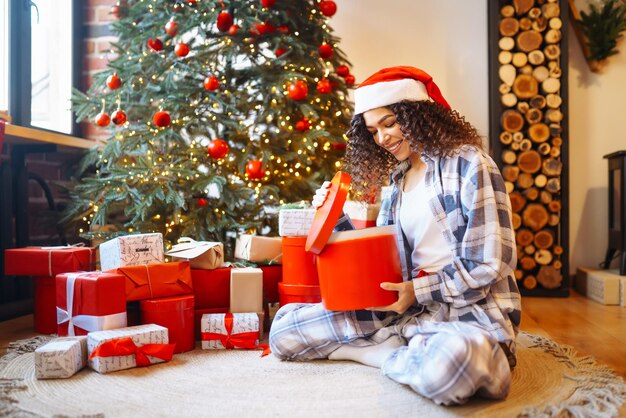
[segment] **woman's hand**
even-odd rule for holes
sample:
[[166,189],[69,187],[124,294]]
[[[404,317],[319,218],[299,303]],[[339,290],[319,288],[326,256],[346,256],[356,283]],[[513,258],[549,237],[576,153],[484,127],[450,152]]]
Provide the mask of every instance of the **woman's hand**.
[[312,206],[316,209],[317,209],[323,205],[328,195],[331,184],[331,182],[327,181],[325,181],[321,186],[319,189],[317,189],[315,194],[312,200]]
[[416,297],[415,295],[412,281],[408,281],[406,282],[398,283],[384,282],[380,284],[380,287],[385,290],[398,292],[398,300],[394,303],[387,306],[369,308],[366,310],[381,311],[393,311],[399,314],[403,314],[408,308],[416,302]]

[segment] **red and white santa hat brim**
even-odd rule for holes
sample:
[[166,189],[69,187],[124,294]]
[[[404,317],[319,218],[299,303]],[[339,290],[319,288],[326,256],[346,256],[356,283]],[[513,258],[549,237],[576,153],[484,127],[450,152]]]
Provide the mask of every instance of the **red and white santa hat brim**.
[[383,69],[375,73],[360,84],[354,93],[355,103],[355,114],[359,114],[369,110],[390,105],[404,100],[413,101],[422,101],[431,99],[450,110],[450,106],[443,97],[437,85],[433,82],[432,77],[423,71],[414,67],[404,66],[397,66]]

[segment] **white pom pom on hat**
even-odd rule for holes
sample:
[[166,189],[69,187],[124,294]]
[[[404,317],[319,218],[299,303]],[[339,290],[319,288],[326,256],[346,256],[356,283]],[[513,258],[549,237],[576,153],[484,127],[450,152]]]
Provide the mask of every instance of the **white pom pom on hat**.
[[355,102],[355,109],[354,114],[359,114],[369,110],[393,104],[403,100],[420,101],[431,99],[449,109],[450,107],[430,75],[420,69],[409,66],[398,66],[381,69],[360,83],[354,94]]

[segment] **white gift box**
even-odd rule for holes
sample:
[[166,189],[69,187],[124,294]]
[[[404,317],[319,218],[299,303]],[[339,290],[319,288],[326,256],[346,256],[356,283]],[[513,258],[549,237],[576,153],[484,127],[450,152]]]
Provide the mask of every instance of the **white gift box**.
[[278,213],[279,215],[279,236],[304,236],[308,235],[309,230],[312,224],[316,211],[314,208],[309,208],[305,209],[280,209]]
[[156,264],[164,262],[163,244],[163,238],[161,233],[152,233],[148,234],[141,234],[122,236],[115,238],[100,244],[99,249],[101,270],[104,271],[126,266],[131,266],[149,264]]
[[[87,335],[87,345],[89,357],[97,347],[108,341],[130,337],[136,346],[142,346],[148,344],[169,344],[167,328],[153,324],[135,326],[111,330],[92,332]],[[107,373],[137,367],[136,354],[123,356],[101,357],[97,356],[87,360],[90,367],[100,373]],[[151,364],[161,363],[167,361],[160,358],[147,356]]]
[[224,264],[224,248],[222,242],[216,242],[196,241],[187,237],[183,237],[178,240],[179,243],[173,246],[166,254],[172,257],[181,259],[190,262],[190,267],[196,269],[205,269],[209,270],[219,268]]
[[57,338],[40,347],[35,350],[35,373],[37,379],[43,379],[66,378],[71,377],[85,366],[87,362],[87,336],[76,336],[74,337],[65,337]]
[[239,259],[250,261],[256,263],[279,264],[282,262],[282,237],[268,237],[255,235],[243,234],[237,238],[234,256]]
[[202,350],[213,349],[227,349],[220,339],[205,339],[208,334],[216,334],[224,336],[229,336],[226,323],[227,316],[232,316],[232,328],[229,335],[236,337],[237,334],[248,333],[256,333],[256,337],[252,344],[258,344],[259,330],[259,316],[255,313],[234,313],[230,314],[203,314],[201,321]]
[[263,311],[263,271],[259,268],[231,268],[230,289],[230,313],[259,312]]
[[370,221],[375,221],[378,215],[380,208],[380,203],[375,204],[359,202],[355,201],[346,201],[343,208],[345,214],[349,216],[351,220]]

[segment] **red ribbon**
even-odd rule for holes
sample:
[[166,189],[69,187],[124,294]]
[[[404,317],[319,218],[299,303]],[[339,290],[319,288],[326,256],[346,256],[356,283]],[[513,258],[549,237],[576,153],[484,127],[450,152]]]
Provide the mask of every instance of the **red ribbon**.
[[146,344],[138,347],[130,337],[125,337],[107,341],[95,348],[89,357],[90,360],[95,357],[106,357],[136,355],[136,367],[143,367],[151,365],[151,363],[147,356],[155,357],[167,361],[171,360],[173,355],[174,349],[176,344]]
[[226,334],[222,334],[209,332],[201,332],[202,341],[220,341],[223,346],[228,349],[236,348],[251,349],[262,348],[261,358],[271,353],[271,351],[267,344],[256,344],[259,335],[258,331],[238,333],[236,334],[232,334],[233,324],[234,319],[232,313],[226,313],[224,319]]

